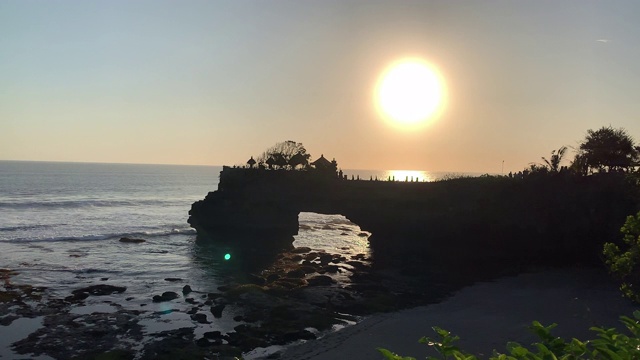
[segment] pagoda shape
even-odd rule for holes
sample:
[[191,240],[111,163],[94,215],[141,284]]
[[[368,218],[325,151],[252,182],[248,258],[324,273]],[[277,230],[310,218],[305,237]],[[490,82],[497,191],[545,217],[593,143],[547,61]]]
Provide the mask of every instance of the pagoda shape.
[[315,167],[315,169],[319,171],[335,173],[337,170],[337,163],[335,159],[331,160],[333,161],[328,161],[322,154],[320,158],[319,158],[310,164]]
[[252,155],[251,158],[247,161],[247,165],[248,164],[250,168],[253,168],[256,163],[257,162],[253,159]]

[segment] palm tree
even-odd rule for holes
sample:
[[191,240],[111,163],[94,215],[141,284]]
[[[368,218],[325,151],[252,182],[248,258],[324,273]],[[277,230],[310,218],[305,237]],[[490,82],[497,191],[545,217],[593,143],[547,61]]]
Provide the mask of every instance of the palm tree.
[[552,150],[551,155],[549,159],[542,157],[543,162],[544,161],[551,172],[559,172],[560,170],[560,164],[564,156],[567,149],[567,146],[563,146],[557,150]]

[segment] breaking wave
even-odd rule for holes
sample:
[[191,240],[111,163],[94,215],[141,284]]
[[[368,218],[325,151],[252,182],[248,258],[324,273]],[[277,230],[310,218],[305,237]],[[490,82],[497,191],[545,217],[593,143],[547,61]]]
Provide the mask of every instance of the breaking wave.
[[195,235],[197,230],[190,228],[172,228],[170,229],[161,229],[150,231],[136,231],[125,233],[92,234],[77,236],[64,236],[54,237],[32,238],[17,238],[6,240],[0,240],[0,242],[21,243],[57,242],[66,241],[76,241],[80,242],[93,241],[97,241],[113,239],[118,239],[123,237],[140,238],[146,239],[162,237],[173,235]]

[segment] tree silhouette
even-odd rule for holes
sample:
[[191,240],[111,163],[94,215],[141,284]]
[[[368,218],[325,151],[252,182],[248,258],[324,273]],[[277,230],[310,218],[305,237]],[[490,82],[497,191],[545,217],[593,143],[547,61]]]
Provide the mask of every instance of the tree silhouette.
[[577,154],[572,162],[569,167],[569,169],[573,171],[574,173],[585,176],[588,174],[589,168],[587,164],[586,157],[582,154]]
[[585,163],[589,170],[606,171],[627,170],[637,163],[638,155],[638,150],[634,145],[634,140],[623,128],[615,129],[610,126],[608,127],[603,127],[595,131],[591,130],[587,130],[587,135],[584,141],[579,147],[580,152],[578,155],[583,157]]
[[563,146],[557,150],[552,150],[551,155],[549,159],[542,157],[542,159],[546,164],[546,165],[551,172],[559,172],[560,170],[560,163],[561,163],[567,149],[567,146]]
[[293,169],[299,166],[306,166],[310,157],[302,143],[298,143],[291,140],[277,143],[262,153],[257,159],[259,163],[264,163],[268,164],[270,168],[276,167],[277,168],[289,168]]

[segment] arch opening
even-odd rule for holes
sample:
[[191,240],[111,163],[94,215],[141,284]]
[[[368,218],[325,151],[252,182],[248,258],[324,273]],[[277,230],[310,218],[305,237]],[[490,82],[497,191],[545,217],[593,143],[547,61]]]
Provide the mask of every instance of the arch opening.
[[344,255],[353,255],[362,254],[369,258],[371,254],[368,238],[372,235],[370,232],[362,230],[358,224],[354,223],[341,214],[326,214],[311,212],[300,212],[298,215],[298,221],[299,225],[298,234],[294,236],[293,246],[298,247],[308,247],[314,250],[322,250],[330,253],[334,253]]

